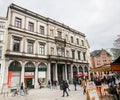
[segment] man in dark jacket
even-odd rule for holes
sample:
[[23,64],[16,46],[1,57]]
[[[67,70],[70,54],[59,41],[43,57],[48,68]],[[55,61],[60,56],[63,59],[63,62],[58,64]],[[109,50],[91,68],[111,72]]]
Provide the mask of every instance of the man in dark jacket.
[[67,81],[64,81],[63,79],[63,93],[62,97],[66,96],[65,95],[65,91],[67,95],[68,97],[69,95],[67,91],[68,86],[69,88]]

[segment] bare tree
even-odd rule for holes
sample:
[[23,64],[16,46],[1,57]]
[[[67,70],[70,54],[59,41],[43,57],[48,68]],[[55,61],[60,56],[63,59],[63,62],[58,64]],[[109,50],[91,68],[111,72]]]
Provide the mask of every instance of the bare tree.
[[118,35],[116,40],[115,40],[113,44],[115,48],[120,49],[120,35]]

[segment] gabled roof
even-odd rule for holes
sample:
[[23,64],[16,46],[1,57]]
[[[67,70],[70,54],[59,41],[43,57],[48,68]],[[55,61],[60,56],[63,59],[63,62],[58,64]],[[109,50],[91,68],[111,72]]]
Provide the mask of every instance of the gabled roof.
[[[100,50],[96,50],[90,53],[90,56],[93,57],[100,57],[101,50],[102,52],[103,50],[104,49]],[[104,51],[106,52],[107,56],[111,57],[111,56],[105,49]]]

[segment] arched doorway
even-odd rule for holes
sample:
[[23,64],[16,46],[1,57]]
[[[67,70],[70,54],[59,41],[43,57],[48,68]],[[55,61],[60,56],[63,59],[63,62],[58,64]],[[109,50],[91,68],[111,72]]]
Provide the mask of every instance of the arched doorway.
[[32,62],[28,62],[27,64],[26,62],[25,68],[25,72],[24,76],[25,80],[25,84],[27,88],[34,88],[35,78],[35,67],[33,63]]
[[18,85],[20,85],[21,77],[21,72],[22,68],[20,63],[17,61],[13,61],[10,65],[8,69],[8,87],[20,86]]
[[46,84],[47,80],[47,68],[45,64],[44,63],[40,63],[42,64],[39,64],[38,69],[38,81],[40,81],[41,79],[42,83],[42,84]]

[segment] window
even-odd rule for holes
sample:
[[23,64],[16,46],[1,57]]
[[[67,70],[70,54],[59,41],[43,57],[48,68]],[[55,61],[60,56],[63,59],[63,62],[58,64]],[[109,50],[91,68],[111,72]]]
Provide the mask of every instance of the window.
[[64,54],[64,49],[60,48],[57,48],[57,55],[59,56],[63,56],[64,58],[65,52]]
[[69,57],[69,51],[67,49],[66,54],[66,56]]
[[71,43],[73,43],[73,36],[71,36]]
[[53,29],[50,29],[50,36],[54,37],[52,36],[54,36]]
[[28,30],[33,32],[34,30],[34,23],[30,22],[29,22],[28,26]]
[[66,33],[65,38],[67,42],[68,40],[68,35]]
[[44,34],[44,26],[41,26],[40,24],[40,34]]
[[33,44],[34,46],[33,41],[28,41],[27,50],[27,51],[29,54],[33,54]]
[[1,63],[0,65],[0,73],[1,71]]
[[77,45],[79,45],[79,39],[77,37],[76,42],[77,40]]
[[19,28],[23,27],[22,26],[22,20],[21,19],[16,17],[15,22],[15,26]]
[[2,47],[0,47],[0,58],[2,58]]
[[39,46],[39,54],[41,55],[45,55],[45,44],[40,43]]
[[72,57],[74,60],[75,56],[75,52],[76,51],[72,50]]
[[84,46],[84,42],[85,41],[81,40],[82,44],[82,46]]
[[61,31],[57,31],[57,33],[58,37],[62,38],[62,32]]
[[78,51],[78,60],[82,59],[80,57],[80,51]]
[[54,55],[54,49],[55,48],[51,47],[51,55]]
[[13,51],[18,52],[20,51],[20,40],[18,39],[14,39],[13,42]]
[[0,28],[5,28],[5,22],[0,22]]
[[4,32],[2,31],[0,31],[0,42],[2,42],[4,37]]
[[87,53],[83,52],[83,59],[85,62],[86,58],[86,54]]

